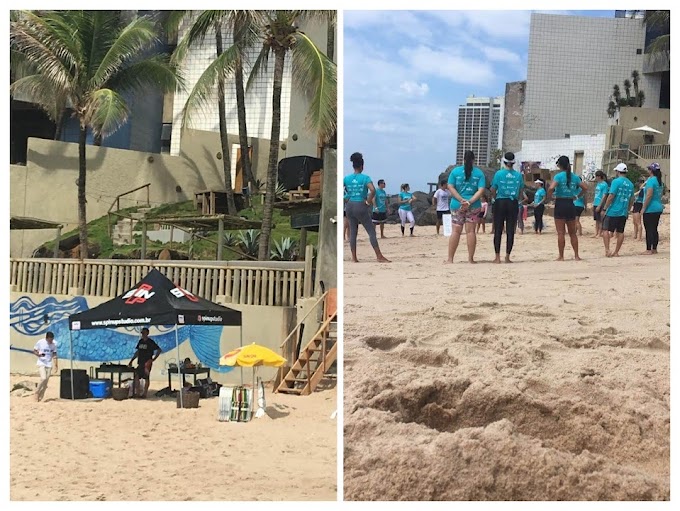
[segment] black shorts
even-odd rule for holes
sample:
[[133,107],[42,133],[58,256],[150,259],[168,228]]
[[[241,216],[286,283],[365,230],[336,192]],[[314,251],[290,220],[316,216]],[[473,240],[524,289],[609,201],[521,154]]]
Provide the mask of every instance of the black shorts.
[[[136,372],[138,378],[146,379],[148,375],[150,372],[152,364],[148,362],[152,361],[149,360],[142,364],[142,363],[137,367],[135,372]],[[147,367],[149,372],[148,374],[147,369]]]
[[640,213],[642,208],[642,206],[643,204],[639,202],[635,202],[633,205],[633,213]]
[[441,221],[443,217],[443,215],[450,214],[451,214],[451,211],[449,210],[439,211],[439,210],[435,213],[437,213],[437,219]]
[[343,216],[346,217],[347,216],[346,211],[345,209],[343,212]]
[[625,225],[627,220],[627,216],[616,216],[612,217],[608,216],[605,216],[605,222],[602,229],[612,232],[623,233],[625,229]]
[[372,215],[372,219],[373,223],[378,224],[385,223],[387,218],[387,213],[385,212],[373,212]]
[[574,206],[576,218],[577,217],[581,218],[580,217],[584,210],[584,207],[578,206]]
[[575,207],[573,203],[573,199],[563,198],[558,198],[555,200],[554,215],[554,219],[559,220],[572,221],[576,219],[576,214]]
[[603,214],[597,210],[599,206],[594,206],[593,209],[593,219],[597,222],[601,222],[603,218]]

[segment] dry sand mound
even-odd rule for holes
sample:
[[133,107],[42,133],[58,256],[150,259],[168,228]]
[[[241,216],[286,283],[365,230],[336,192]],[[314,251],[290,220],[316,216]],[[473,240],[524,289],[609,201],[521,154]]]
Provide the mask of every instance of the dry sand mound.
[[[645,247],[628,239],[618,260],[602,258],[601,241],[581,238],[582,262],[553,263],[557,244],[554,235],[516,237],[514,265],[483,264],[493,257],[490,235],[478,237],[477,265],[459,264],[443,267],[447,240],[433,236],[411,239],[394,236],[399,227],[389,229],[381,248],[394,262],[383,267],[373,263],[345,264],[345,392],[344,487],[347,500],[669,500],[670,488],[669,276],[668,231],[665,224],[660,255],[651,259],[635,255]],[[370,247],[360,242],[358,254],[368,261]],[[466,259],[464,240],[455,259]]]

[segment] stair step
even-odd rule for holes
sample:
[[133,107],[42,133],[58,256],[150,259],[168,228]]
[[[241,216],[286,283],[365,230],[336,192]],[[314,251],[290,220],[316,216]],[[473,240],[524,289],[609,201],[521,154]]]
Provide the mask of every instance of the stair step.
[[278,390],[278,392],[284,393],[301,394],[301,393],[303,389],[291,388],[284,387],[280,387]]

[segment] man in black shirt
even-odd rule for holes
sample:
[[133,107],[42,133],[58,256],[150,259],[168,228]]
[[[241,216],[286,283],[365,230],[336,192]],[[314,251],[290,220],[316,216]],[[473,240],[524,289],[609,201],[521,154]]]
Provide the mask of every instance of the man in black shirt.
[[150,381],[150,374],[153,363],[163,351],[161,349],[154,340],[148,337],[149,332],[148,328],[141,329],[141,338],[138,342],[135,353],[130,361],[128,365],[132,366],[134,359],[138,358],[138,366],[134,378],[134,393],[136,394],[139,384],[139,379],[142,378],[145,380],[145,387],[143,392],[140,397],[145,398],[149,389]]

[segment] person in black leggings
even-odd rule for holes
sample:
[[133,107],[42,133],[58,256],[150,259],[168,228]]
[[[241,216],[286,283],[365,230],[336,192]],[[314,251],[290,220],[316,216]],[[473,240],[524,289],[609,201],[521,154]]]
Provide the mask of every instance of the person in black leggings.
[[651,255],[656,254],[659,241],[658,226],[664,207],[661,201],[662,190],[663,186],[660,167],[659,163],[653,163],[648,167],[649,177],[645,183],[644,190],[644,200],[641,211],[646,234],[646,251],[642,255]]
[[541,234],[544,227],[543,220],[543,216],[545,209],[545,204],[546,192],[544,188],[544,183],[540,180],[536,180],[534,183],[538,186],[537,190],[534,196],[533,202],[528,206],[533,206],[534,210],[534,226],[535,234]]
[[491,187],[491,192],[495,200],[496,207],[493,220],[494,228],[494,247],[496,256],[493,262],[500,263],[500,248],[504,225],[507,237],[505,263],[511,263],[510,256],[514,243],[514,238],[519,210],[519,196],[524,186],[522,174],[512,168],[516,160],[513,152],[506,152],[502,159],[503,167],[495,173]]
[[346,214],[350,228],[350,248],[353,262],[359,262],[356,253],[356,244],[359,224],[363,225],[369,237],[370,242],[375,252],[378,262],[390,262],[382,254],[379,247],[375,231],[375,227],[371,220],[372,199],[375,194],[375,188],[370,177],[363,174],[364,164],[363,156],[359,153],[353,153],[350,159],[353,165],[354,173],[344,177],[343,183],[348,199],[346,206]]

